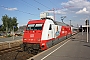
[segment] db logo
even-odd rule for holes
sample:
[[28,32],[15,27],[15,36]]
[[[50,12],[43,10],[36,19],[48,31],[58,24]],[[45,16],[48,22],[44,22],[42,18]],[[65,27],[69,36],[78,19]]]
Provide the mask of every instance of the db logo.
[[30,37],[34,37],[34,34],[30,34]]

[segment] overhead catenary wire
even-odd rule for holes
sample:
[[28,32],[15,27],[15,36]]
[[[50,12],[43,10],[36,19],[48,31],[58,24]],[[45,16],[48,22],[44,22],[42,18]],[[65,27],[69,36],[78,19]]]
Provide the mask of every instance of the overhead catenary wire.
[[31,6],[39,10],[41,10],[41,9],[27,2],[23,0],[20,0],[23,2],[29,5],[30,6]]
[[47,0],[51,3],[52,3],[52,5],[57,7],[59,7],[55,4],[50,0]]
[[[23,3],[23,1],[21,2],[20,0],[13,0],[23,5],[24,4],[25,6],[29,7],[29,8],[32,7],[32,8],[36,8],[36,7],[34,7],[32,5],[25,5],[24,3],[26,2]],[[27,4],[27,3],[26,4]]]
[[[29,4],[29,6],[37,9],[41,11],[43,10],[41,9],[40,8],[33,5],[24,0],[20,0],[23,2],[27,4],[27,7]],[[35,0],[34,1],[36,2],[41,5],[42,5],[50,10],[50,8],[37,1]],[[53,3],[55,7],[56,5],[50,0],[48,1],[52,2],[52,5]]]
[[35,0],[34,1],[43,6],[49,9],[52,9],[39,2]]
[[[16,11],[24,13],[31,15],[37,16],[39,15],[37,15],[27,12],[19,10],[13,10]],[[0,6],[4,8],[4,9],[8,8],[10,8],[2,5]]]

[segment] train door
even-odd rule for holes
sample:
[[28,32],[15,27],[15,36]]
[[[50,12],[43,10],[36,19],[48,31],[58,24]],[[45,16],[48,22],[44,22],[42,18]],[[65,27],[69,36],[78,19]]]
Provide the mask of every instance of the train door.
[[56,38],[55,34],[56,30],[56,25],[52,25],[52,31],[53,33],[52,34],[53,38]]
[[53,32],[52,25],[50,24],[48,32],[48,39],[52,39],[53,37]]
[[56,38],[55,37],[56,28],[55,30],[56,26],[57,25],[50,24],[48,34],[48,39]]

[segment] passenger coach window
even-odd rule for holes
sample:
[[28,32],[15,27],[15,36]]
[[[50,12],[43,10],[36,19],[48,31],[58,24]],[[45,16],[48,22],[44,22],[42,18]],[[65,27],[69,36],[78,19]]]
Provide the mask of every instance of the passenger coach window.
[[52,27],[50,23],[49,30],[52,30]]

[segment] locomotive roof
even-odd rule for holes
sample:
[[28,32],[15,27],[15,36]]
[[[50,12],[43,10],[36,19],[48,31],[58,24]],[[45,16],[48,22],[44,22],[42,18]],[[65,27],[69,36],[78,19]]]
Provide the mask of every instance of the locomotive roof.
[[[68,24],[66,24],[64,22],[58,22],[58,21],[55,21],[57,23],[57,25],[60,25],[60,26],[68,26]],[[53,20],[54,21],[54,20]]]
[[70,25],[66,24],[63,22],[56,21],[50,18],[46,17],[47,18],[41,18],[44,19],[48,19],[53,21],[55,25],[65,26],[69,26]]

